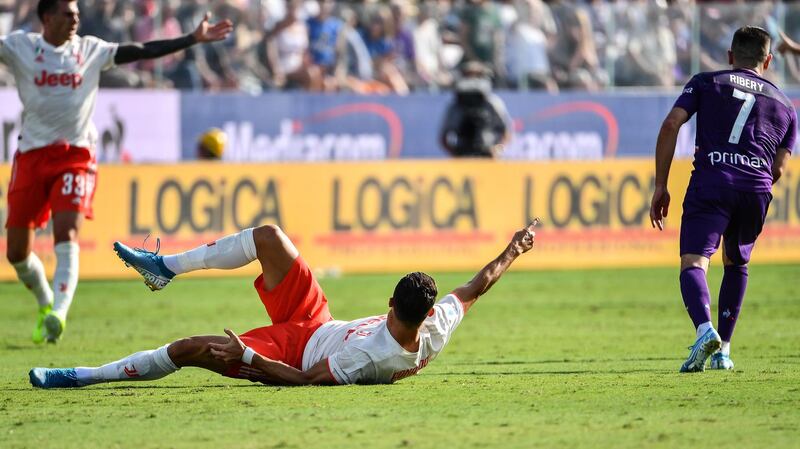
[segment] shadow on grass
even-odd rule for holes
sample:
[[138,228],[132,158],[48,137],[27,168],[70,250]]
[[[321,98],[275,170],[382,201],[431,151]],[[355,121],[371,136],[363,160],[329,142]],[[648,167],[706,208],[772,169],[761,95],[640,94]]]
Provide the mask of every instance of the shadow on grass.
[[[677,355],[670,357],[643,357],[621,358],[607,358],[603,359],[597,358],[590,358],[582,359],[578,358],[572,359],[567,358],[561,359],[531,360],[513,360],[505,361],[495,360],[472,362],[474,361],[454,362],[447,363],[450,365],[463,366],[472,366],[476,365],[485,366],[541,365],[551,364],[574,363],[615,363],[638,362],[664,362],[668,361],[672,362],[685,360],[682,356]],[[779,354],[781,355],[761,356],[750,356],[746,358],[751,359],[764,360],[777,359],[783,360],[790,359],[796,359],[800,360],[800,354]]]
[[533,365],[546,364],[569,363],[597,363],[620,362],[632,362],[655,361],[667,361],[676,360],[676,357],[640,357],[642,358],[610,359],[556,359],[540,360],[526,361],[522,360],[502,361],[495,360],[479,362],[455,362],[450,364],[457,365],[491,365],[495,366],[510,365]]
[[289,387],[281,386],[271,386],[254,383],[242,384],[236,384],[170,385],[160,385],[152,383],[137,385],[104,385],[100,384],[77,388],[66,388],[42,389],[33,387],[19,388],[3,388],[2,391],[46,391],[69,392],[112,392],[119,393],[127,391],[146,390],[190,390],[198,392],[208,389],[243,388],[272,388],[276,390]]
[[568,375],[585,374],[592,375],[615,374],[635,374],[644,373],[661,374],[674,372],[670,370],[663,370],[642,368],[640,369],[616,370],[611,369],[607,370],[595,370],[591,369],[581,370],[559,370],[537,371],[526,370],[518,371],[493,371],[482,372],[480,371],[436,373],[426,373],[425,376],[437,376],[441,377],[452,376],[461,376],[465,375],[474,376],[530,376],[553,375]]

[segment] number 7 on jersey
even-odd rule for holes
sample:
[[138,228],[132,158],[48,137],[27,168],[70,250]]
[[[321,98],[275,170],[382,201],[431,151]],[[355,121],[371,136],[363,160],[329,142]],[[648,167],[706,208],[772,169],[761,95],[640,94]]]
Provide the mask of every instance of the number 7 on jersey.
[[745,124],[750,114],[755,103],[755,97],[753,94],[744,92],[734,88],[733,91],[733,97],[744,101],[735,121],[729,139],[729,143],[738,144]]

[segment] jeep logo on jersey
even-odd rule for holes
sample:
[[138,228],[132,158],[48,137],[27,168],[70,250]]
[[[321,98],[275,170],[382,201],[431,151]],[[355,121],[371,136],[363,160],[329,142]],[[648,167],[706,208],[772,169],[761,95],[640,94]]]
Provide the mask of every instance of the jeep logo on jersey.
[[75,73],[50,73],[43,69],[39,77],[34,78],[34,81],[37,86],[42,87],[48,86],[51,87],[61,86],[70,87],[74,90],[81,86],[83,81],[82,75]]

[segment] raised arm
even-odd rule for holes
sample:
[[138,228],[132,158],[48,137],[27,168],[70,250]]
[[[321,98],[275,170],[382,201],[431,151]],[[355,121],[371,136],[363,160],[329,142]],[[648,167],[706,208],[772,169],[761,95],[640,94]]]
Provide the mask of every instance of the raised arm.
[[478,298],[489,290],[509,268],[516,258],[533,248],[535,239],[535,234],[534,230],[539,221],[537,217],[530,225],[516,232],[507,246],[500,255],[488,264],[474,276],[471,280],[462,286],[455,289],[451,292],[462,302],[465,312],[476,302]]
[[233,26],[229,20],[222,21],[213,25],[209,24],[210,14],[207,13],[197,28],[193,33],[174,39],[154,41],[143,43],[126,43],[119,46],[114,60],[115,64],[124,64],[138,61],[144,59],[152,59],[157,58],[186,49],[195,44],[224,40],[232,30]]
[[321,361],[304,372],[282,362],[270,359],[259,354],[248,348],[234,332],[229,329],[225,329],[225,333],[229,336],[229,340],[226,344],[209,343],[212,356],[228,364],[241,361],[262,373],[270,385],[291,385],[295,386],[306,385],[333,385],[338,384],[328,369],[327,359]]
[[652,226],[662,231],[664,227],[664,219],[667,215],[670,201],[670,196],[667,187],[667,183],[679,132],[681,127],[689,118],[688,112],[681,107],[674,107],[663,122],[657,139],[656,148],[655,188],[651,203],[650,217]]

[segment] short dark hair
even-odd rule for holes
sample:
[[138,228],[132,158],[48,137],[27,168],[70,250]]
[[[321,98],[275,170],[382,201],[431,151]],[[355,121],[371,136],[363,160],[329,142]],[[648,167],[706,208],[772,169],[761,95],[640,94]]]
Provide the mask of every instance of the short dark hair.
[[56,9],[58,3],[63,1],[65,2],[78,1],[76,0],[40,0],[37,6],[37,14],[40,21],[44,23],[44,15],[53,13]]
[[731,50],[737,63],[749,67],[755,67],[764,62],[769,54],[770,50],[771,37],[769,33],[762,28],[754,26],[743,26],[736,31],[733,37],[731,46]]
[[423,321],[432,307],[438,294],[435,282],[429,275],[421,272],[415,272],[406,275],[400,280],[395,288],[393,296],[393,310],[395,315],[400,321],[411,324],[418,324]]

